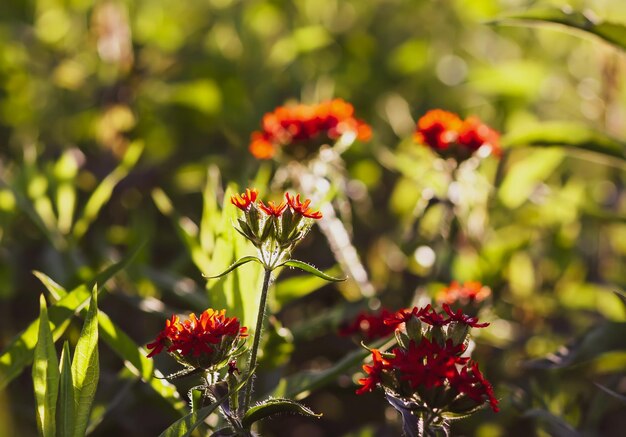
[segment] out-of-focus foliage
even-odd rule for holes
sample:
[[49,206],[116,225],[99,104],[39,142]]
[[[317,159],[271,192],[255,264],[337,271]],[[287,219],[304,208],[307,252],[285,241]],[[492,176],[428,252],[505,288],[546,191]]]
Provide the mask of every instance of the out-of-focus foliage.
[[[624,0],[369,0],[187,0],[4,0],[0,8],[0,301],[0,435],[37,435],[35,400],[30,372],[22,372],[32,359],[37,336],[38,296],[48,291],[52,338],[77,343],[83,321],[77,320],[94,281],[105,289],[99,296],[100,378],[88,429],[95,435],[157,435],[184,415],[181,398],[170,384],[155,378],[142,346],[152,339],[168,315],[223,305],[253,327],[259,293],[260,272],[252,262],[225,278],[207,281],[201,275],[216,274],[251,250],[230,225],[236,211],[224,200],[236,187],[255,186],[271,196],[275,163],[257,163],[247,151],[250,132],[257,129],[263,114],[290,99],[312,102],[338,96],[353,103],[359,116],[374,126],[374,140],[344,152],[347,179],[343,193],[350,215],[342,215],[376,291],[374,299],[364,299],[347,284],[332,286],[285,269],[270,296],[271,317],[256,392],[296,397],[323,416],[319,419],[286,416],[263,423],[263,435],[397,435],[400,418],[376,395],[355,397],[353,380],[364,352],[335,334],[339,324],[367,305],[397,308],[430,298],[449,280],[478,280],[493,287],[493,308],[481,317],[493,323],[476,337],[475,356],[494,385],[503,410],[498,415],[485,411],[453,425],[453,432],[486,437],[500,435],[618,435],[624,427],[625,307],[614,291],[626,288],[626,122],[625,54],[619,47],[626,18]],[[416,117],[435,107],[479,117],[503,133],[504,158],[468,161],[454,174],[428,150],[409,141]],[[342,276],[321,233],[315,231],[295,254],[333,276]],[[505,17],[522,17],[529,10],[554,12],[526,18],[562,22],[564,16],[588,32],[550,25],[508,26]],[[587,37],[601,19],[616,24],[599,37]],[[166,374],[175,367],[166,357],[153,363]],[[564,6],[582,15],[554,15]],[[177,390],[184,395],[191,386],[182,381]]]

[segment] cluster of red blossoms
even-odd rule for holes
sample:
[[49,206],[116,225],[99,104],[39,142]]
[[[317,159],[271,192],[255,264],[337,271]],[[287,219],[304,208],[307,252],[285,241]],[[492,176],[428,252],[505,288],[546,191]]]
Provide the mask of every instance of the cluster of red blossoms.
[[450,285],[439,292],[437,296],[437,300],[451,305],[457,303],[464,305],[474,303],[479,303],[488,298],[491,294],[491,289],[477,281],[467,281],[462,284],[457,281],[452,281]]
[[443,346],[422,336],[420,343],[411,341],[407,349],[399,347],[392,349],[391,353],[384,356],[379,350],[372,350],[372,364],[362,366],[367,376],[358,380],[362,387],[356,391],[358,395],[372,391],[379,384],[383,384],[404,398],[410,398],[420,391],[424,393],[428,390],[440,388],[447,396],[437,397],[425,396],[433,405],[427,405],[434,409],[446,408],[453,411],[459,408],[470,410],[487,401],[494,412],[499,412],[498,401],[494,395],[493,387],[480,372],[477,363],[462,355],[466,348],[464,344],[454,345],[450,339]]
[[464,120],[454,113],[439,109],[435,109],[428,112],[418,120],[414,137],[416,142],[426,145],[444,157],[453,157],[460,161],[466,159],[482,147],[489,148],[491,153],[497,156],[501,156],[501,150],[498,132],[489,127],[476,117],[470,117]]
[[393,316],[393,312],[383,307],[380,312],[373,313],[361,312],[350,322],[340,327],[339,332],[340,336],[350,336],[358,333],[364,340],[373,340],[385,337],[391,334],[395,331],[395,327],[384,322]]
[[279,147],[297,144],[305,144],[312,141],[316,142],[315,146],[319,147],[324,142],[338,140],[343,134],[352,133],[358,140],[367,141],[371,136],[371,127],[364,122],[354,117],[354,107],[340,98],[328,101],[311,105],[301,104],[286,106],[280,106],[263,117],[261,130],[253,132],[251,136],[250,151],[257,159],[270,159],[274,157]]
[[467,337],[470,327],[481,328],[488,326],[488,323],[479,323],[479,319],[464,314],[462,310],[453,311],[448,304],[443,304],[443,313],[439,313],[430,305],[420,308],[404,309],[393,313],[386,311],[384,318],[377,315],[374,324],[378,327],[376,333],[386,332],[379,324],[381,319],[387,329],[394,328],[398,345],[388,352],[372,349],[372,363],[363,366],[366,376],[358,380],[362,387],[357,390],[357,395],[369,392],[379,385],[383,387],[388,395],[416,404],[434,411],[456,413],[466,413],[488,402],[494,411],[498,411],[498,402],[494,395],[493,388],[478,369],[478,365],[465,355],[468,342]]
[[208,309],[197,317],[194,313],[190,314],[187,320],[181,322],[177,315],[173,315],[166,323],[165,328],[161,331],[153,342],[148,344],[147,348],[151,350],[147,357],[152,357],[160,353],[164,350],[171,354],[181,362],[185,364],[200,368],[209,368],[225,361],[233,350],[237,348],[239,339],[247,337],[247,328],[240,326],[239,320],[235,317],[230,318],[225,316],[225,310],[217,311],[213,309]]
[[[288,205],[294,213],[304,217],[315,219],[321,219],[323,214],[319,211],[314,211],[309,207],[311,202],[308,198],[303,203],[300,199],[300,193],[295,196],[285,193],[286,201],[283,201],[277,205],[273,201],[268,201],[266,205],[263,201],[259,200],[258,205],[259,209],[269,216],[280,217]],[[258,195],[258,190],[247,188],[245,193],[235,195],[231,197],[231,203],[243,211],[248,212],[251,206],[256,202]]]

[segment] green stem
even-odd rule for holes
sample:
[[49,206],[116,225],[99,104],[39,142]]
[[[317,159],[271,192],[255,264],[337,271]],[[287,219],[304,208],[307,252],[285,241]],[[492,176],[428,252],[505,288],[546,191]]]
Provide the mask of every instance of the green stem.
[[[261,334],[263,323],[265,317],[267,297],[270,283],[272,270],[266,267],[265,270],[261,296],[257,318],[256,328],[254,333],[254,337],[250,360],[248,366],[248,373],[253,372],[256,366],[258,350],[260,342]],[[252,376],[246,386],[243,408],[244,415],[247,410],[248,410],[252,394],[254,379]]]

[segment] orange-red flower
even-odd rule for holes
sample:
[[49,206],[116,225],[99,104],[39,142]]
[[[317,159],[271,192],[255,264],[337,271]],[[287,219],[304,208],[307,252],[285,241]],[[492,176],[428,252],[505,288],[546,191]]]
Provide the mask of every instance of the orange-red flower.
[[285,193],[285,196],[289,205],[294,212],[308,218],[317,219],[321,219],[323,214],[319,211],[314,211],[309,207],[311,200],[307,199],[303,202],[300,201],[300,194],[297,194],[295,197],[290,195],[289,193]]
[[488,298],[491,294],[491,289],[477,281],[466,281],[461,285],[458,281],[453,281],[437,295],[437,300],[451,305],[457,303],[465,304],[469,303],[480,302]]
[[263,211],[270,216],[280,217],[284,211],[287,207],[287,203],[284,201],[277,205],[272,201],[268,201],[266,206],[262,201],[259,201],[259,208]]
[[258,196],[258,190],[254,189],[247,188],[245,193],[240,194],[236,194],[230,197],[231,203],[236,206],[243,211],[247,211],[251,204],[255,202]]
[[207,309],[198,317],[193,313],[189,315],[188,319],[182,322],[174,315],[167,321],[164,330],[160,332],[154,342],[148,344],[147,348],[152,350],[147,357],[151,357],[158,354],[164,349],[171,353],[184,363],[193,365],[197,367],[207,368],[217,364],[226,359],[238,340],[247,336],[247,328],[240,326],[239,320],[235,317],[229,318],[225,316],[225,310],[217,311],[213,309]]
[[493,155],[501,156],[501,149],[499,139],[499,133],[485,124],[478,118],[473,116],[463,120],[453,113],[439,109],[429,111],[418,120],[413,139],[417,142],[428,146],[443,156],[452,156],[460,160],[466,159],[473,153],[482,147],[488,147]]
[[354,134],[356,138],[362,141],[368,141],[371,136],[371,128],[364,122],[354,117],[354,107],[340,98],[318,104],[311,105],[301,104],[277,107],[273,112],[265,114],[262,121],[262,130],[253,132],[249,148],[251,153],[258,159],[269,159],[273,157],[279,147],[286,146],[296,143],[305,143],[311,141],[320,141],[320,145],[326,141],[333,141],[348,133]]
[[373,391],[377,384],[381,382],[381,377],[384,370],[389,367],[389,363],[383,358],[379,350],[374,349],[371,351],[373,360],[371,365],[363,365],[363,369],[367,376],[358,380],[362,387],[356,390],[356,394],[362,394]]

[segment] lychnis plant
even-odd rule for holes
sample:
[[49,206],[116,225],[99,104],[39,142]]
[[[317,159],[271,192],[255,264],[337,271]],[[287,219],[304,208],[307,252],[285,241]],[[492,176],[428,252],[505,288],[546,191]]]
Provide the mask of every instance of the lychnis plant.
[[[247,189],[244,193],[231,196],[231,203],[243,212],[236,225],[237,231],[252,243],[257,250],[257,255],[246,256],[238,260],[224,272],[214,277],[220,277],[249,262],[257,262],[263,267],[264,275],[260,301],[251,349],[246,350],[247,327],[241,327],[237,317],[226,317],[225,312],[208,309],[198,317],[192,314],[182,323],[176,315],[167,321],[164,330],[147,347],[152,350],[148,356],[153,356],[165,350],[186,368],[170,377],[203,374],[203,383],[195,388],[201,392],[200,406],[209,400],[211,404],[202,413],[169,427],[172,435],[180,434],[181,425],[192,429],[209,414],[219,408],[228,422],[217,435],[247,436],[252,435],[251,427],[257,421],[276,414],[288,412],[316,416],[310,409],[292,400],[271,398],[251,406],[254,376],[267,304],[267,298],[274,272],[283,267],[295,267],[330,281],[341,280],[327,275],[309,264],[291,258],[292,250],[308,233],[315,220],[320,219],[323,214],[310,208],[310,200],[301,200],[300,195],[285,194],[285,200],[279,203],[257,201],[258,193],[256,189]],[[245,372],[240,372],[237,359],[247,352],[249,356]],[[193,388],[189,393],[193,404]],[[244,390],[241,402],[239,392]]]

